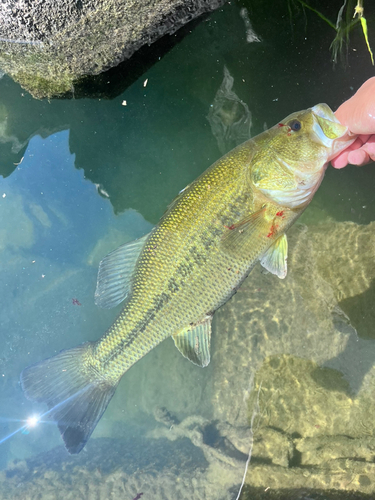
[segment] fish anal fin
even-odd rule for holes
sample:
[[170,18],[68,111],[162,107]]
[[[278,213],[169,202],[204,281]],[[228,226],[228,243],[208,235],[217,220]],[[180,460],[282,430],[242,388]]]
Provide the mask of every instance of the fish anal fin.
[[211,328],[212,319],[212,315],[208,315],[201,321],[193,324],[181,331],[173,335],[173,338],[176,346],[183,356],[190,360],[193,363],[199,366],[204,367],[208,365],[210,361]]
[[286,278],[287,272],[287,257],[288,247],[287,238],[285,234],[283,234],[272,244],[264,254],[260,260],[261,265],[267,270],[282,279]]
[[97,306],[104,308],[111,308],[116,306],[122,302],[130,292],[135,268],[138,258],[150,233],[136,240],[126,243],[110,253],[100,262],[99,266],[95,296],[95,302]]

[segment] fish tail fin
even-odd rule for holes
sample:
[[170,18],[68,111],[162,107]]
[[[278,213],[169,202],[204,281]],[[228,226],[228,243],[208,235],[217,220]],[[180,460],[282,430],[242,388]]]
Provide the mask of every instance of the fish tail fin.
[[47,413],[57,424],[68,452],[72,454],[78,454],[85,445],[99,421],[115,391],[119,381],[108,380],[103,377],[90,361],[93,343],[87,343],[72,349],[65,350],[53,357],[27,367],[21,374],[21,384],[26,397],[33,401],[46,403],[49,409]]

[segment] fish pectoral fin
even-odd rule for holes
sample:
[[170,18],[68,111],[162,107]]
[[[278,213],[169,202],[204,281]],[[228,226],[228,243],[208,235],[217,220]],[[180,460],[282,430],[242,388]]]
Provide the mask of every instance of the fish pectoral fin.
[[173,338],[176,346],[182,355],[198,366],[205,367],[209,364],[210,360],[211,327],[212,315],[208,315],[201,321],[192,325],[173,335]]
[[130,292],[132,281],[137,260],[150,234],[150,232],[144,236],[136,240],[126,243],[110,253],[100,262],[99,266],[95,296],[95,304],[100,307],[105,308],[111,308],[116,306],[122,302]]
[[282,279],[286,278],[287,272],[287,257],[288,247],[287,238],[285,234],[283,234],[273,243],[261,258],[260,261],[261,265],[267,270]]
[[248,253],[254,245],[254,238],[269,234],[270,227],[270,221],[267,215],[267,206],[264,207],[235,224],[227,228],[222,237],[221,242],[221,247],[227,252],[234,254],[241,254]]

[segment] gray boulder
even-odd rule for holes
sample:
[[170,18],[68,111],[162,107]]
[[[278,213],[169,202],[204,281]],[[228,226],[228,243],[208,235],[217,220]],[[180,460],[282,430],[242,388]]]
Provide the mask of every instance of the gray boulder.
[[164,35],[173,33],[190,21],[224,4],[224,0],[139,0],[135,1],[113,0],[67,0],[59,3],[54,0],[18,1],[4,0],[0,12],[0,68],[18,82],[35,97],[41,98],[54,96],[73,92],[73,83],[86,75],[96,75],[130,58],[140,47],[151,44]]

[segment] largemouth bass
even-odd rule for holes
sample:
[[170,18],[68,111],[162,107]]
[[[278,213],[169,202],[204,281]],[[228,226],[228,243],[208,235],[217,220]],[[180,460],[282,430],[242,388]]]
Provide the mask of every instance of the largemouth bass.
[[210,362],[211,323],[214,312],[233,295],[258,261],[269,271],[283,279],[287,272],[287,241],[285,233],[307,207],[323,178],[327,162],[354,141],[347,133],[347,128],[339,123],[327,105],[319,104],[310,109],[292,114],[279,124],[237,147],[216,162],[177,196],[154,229],[142,238],[122,246],[104,258],[100,265],[96,294],[97,305],[111,307],[126,299],[123,310],[102,338],[62,352],[53,357],[26,368],[21,375],[22,387],[28,399],[48,404],[50,417],[56,421],[69,453],[78,453],[86,443],[106,408],[121,378],[127,370],[163,340],[172,335],[176,346],[185,357],[202,368]]

